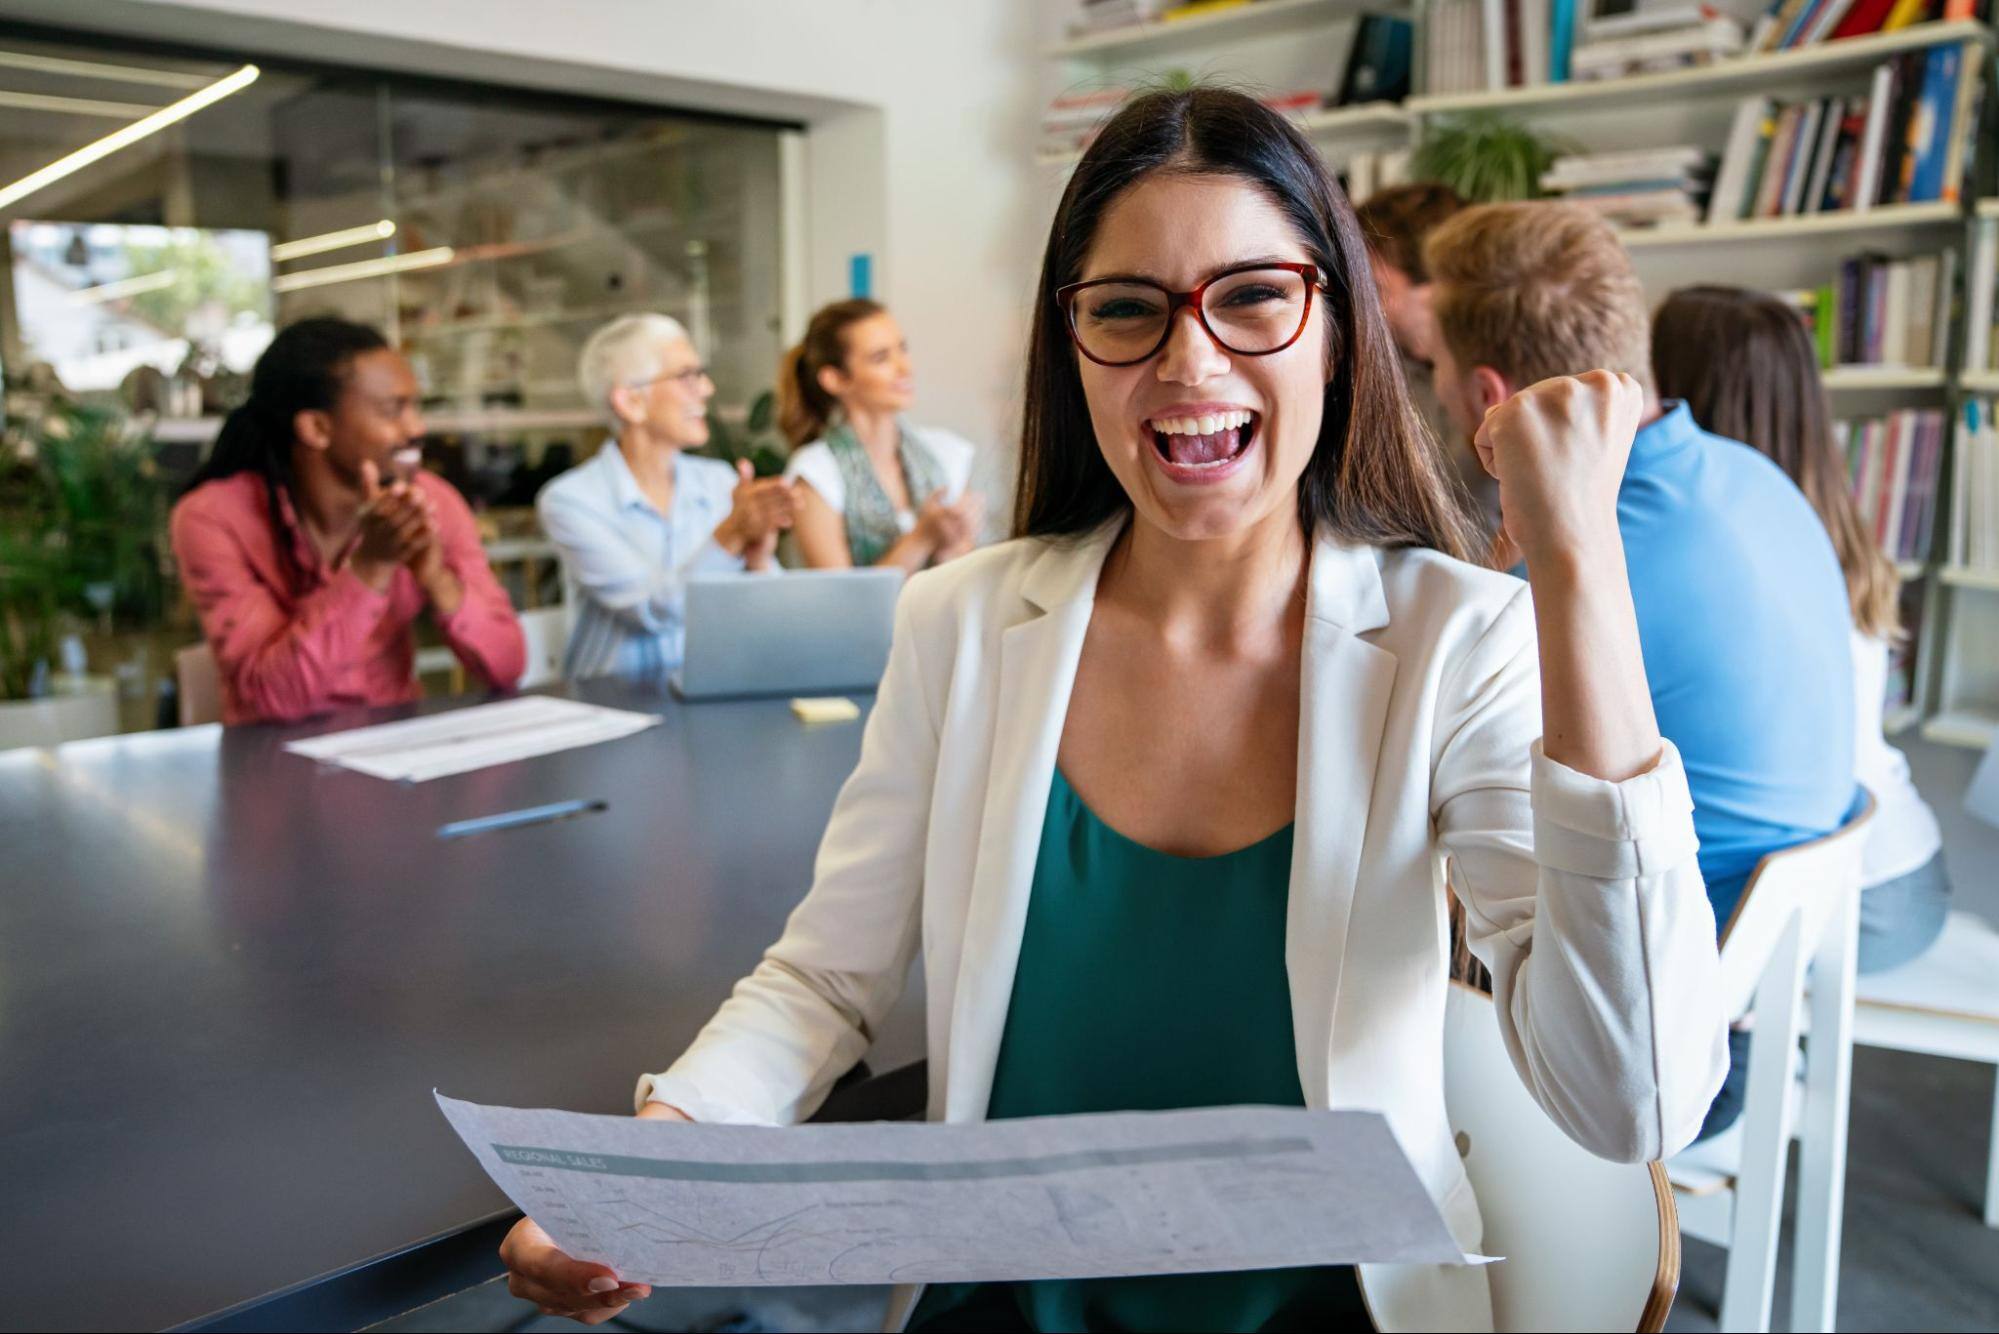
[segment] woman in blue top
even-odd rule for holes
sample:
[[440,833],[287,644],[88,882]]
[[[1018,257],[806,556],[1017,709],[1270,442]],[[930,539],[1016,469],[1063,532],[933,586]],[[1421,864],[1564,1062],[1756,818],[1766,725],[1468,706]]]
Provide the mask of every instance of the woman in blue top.
[[594,457],[547,483],[536,500],[543,528],[561,553],[565,578],[578,604],[563,673],[572,679],[610,674],[660,682],[681,664],[684,639],[683,609],[686,580],[698,574],[773,569],[776,541],[793,519],[792,490],[782,479],[755,480],[746,461],[736,466],[689,454],[708,441],[707,406],[716,389],[683,326],[664,314],[640,313],[620,317],[594,332],[580,355],[579,379],[585,399],[606,412],[614,434]]
[[[636,1091],[645,1117],[776,1126],[804,1119],[867,1047],[923,950],[931,1116],[959,1122],[1027,1114],[1252,1102],[1381,1110],[1462,1246],[1477,1250],[1480,1216],[1444,1113],[1442,1055],[1448,964],[1444,865],[1465,904],[1469,945],[1490,966],[1507,1047],[1540,1104],[1579,1142],[1623,1160],[1669,1154],[1692,1137],[1722,1071],[1713,922],[1697,871],[1683,770],[1653,723],[1615,521],[1615,495],[1643,396],[1633,380],[1600,372],[1538,384],[1492,413],[1478,438],[1534,586],[1464,562],[1463,526],[1408,401],[1351,212],[1312,146],[1285,118],[1242,94],[1206,89],[1142,96],[1113,117],[1075,171],[1052,227],[1033,318],[1015,539],[911,578],[857,768],[830,817],[810,890],[776,943],[684,1054]],[[938,1287],[899,1295],[900,1315],[925,1329],[1482,1328],[1494,1318],[1481,1267],[1412,1265]],[[517,1295],[594,1323],[648,1289],[566,1254],[527,1220],[502,1247]],[[1014,1221],[1056,1247],[1075,1220],[1053,1202]],[[978,1253],[973,1227],[932,1241]]]

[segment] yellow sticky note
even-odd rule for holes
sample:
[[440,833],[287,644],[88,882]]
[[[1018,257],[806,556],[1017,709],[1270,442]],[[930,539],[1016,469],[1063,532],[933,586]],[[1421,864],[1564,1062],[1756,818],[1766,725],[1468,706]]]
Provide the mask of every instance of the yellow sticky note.
[[833,723],[852,721],[860,717],[860,711],[854,701],[841,697],[826,697],[822,698],[793,698],[790,703],[791,710],[800,721],[809,724]]

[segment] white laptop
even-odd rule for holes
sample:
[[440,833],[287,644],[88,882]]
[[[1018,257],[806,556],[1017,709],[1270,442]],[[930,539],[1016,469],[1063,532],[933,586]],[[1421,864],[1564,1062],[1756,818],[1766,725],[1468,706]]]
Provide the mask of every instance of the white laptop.
[[778,574],[733,574],[693,577],[686,586],[684,658],[669,683],[677,698],[697,700],[875,690],[887,663],[896,602],[905,576],[899,569],[789,571]]

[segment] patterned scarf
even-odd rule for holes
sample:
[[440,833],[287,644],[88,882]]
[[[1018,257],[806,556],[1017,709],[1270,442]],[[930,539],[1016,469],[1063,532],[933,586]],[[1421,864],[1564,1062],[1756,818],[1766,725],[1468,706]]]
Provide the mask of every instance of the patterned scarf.
[[[864,446],[844,422],[827,433],[826,442],[839,471],[846,494],[844,520],[852,561],[856,567],[872,566],[903,535],[894,508],[878,478]],[[928,498],[947,484],[942,468],[928,447],[898,427],[898,456],[913,510],[919,510]]]

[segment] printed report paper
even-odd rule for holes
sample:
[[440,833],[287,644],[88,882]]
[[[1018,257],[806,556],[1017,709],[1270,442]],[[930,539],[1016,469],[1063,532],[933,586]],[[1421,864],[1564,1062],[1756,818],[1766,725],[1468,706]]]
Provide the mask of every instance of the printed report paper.
[[571,700],[541,696],[524,697],[318,736],[286,744],[287,751],[389,780],[417,782],[624,737],[660,723],[657,715],[612,709]]
[[907,1283],[1101,1277],[1369,1262],[1478,1263],[1460,1250],[1382,1116],[1372,1112],[1243,1107],[1033,1118],[961,1125],[891,1122],[773,1128],[669,1123],[634,1118],[483,1106],[438,1096],[439,1107],[494,1181],[570,1255],[611,1266],[622,1279],[661,1285],[722,1286]]

